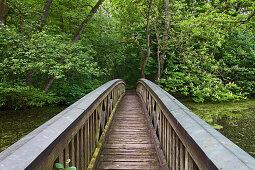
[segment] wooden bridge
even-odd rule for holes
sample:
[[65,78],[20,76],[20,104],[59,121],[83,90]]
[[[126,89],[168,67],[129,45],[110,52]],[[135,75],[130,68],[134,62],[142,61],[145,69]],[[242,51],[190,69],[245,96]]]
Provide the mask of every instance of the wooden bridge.
[[145,79],[138,80],[136,91],[125,91],[125,83],[120,79],[110,81],[87,95],[26,136],[4,151],[0,155],[0,170],[7,170],[31,169],[40,170],[50,170],[55,169],[54,163],[64,163],[68,158],[72,159],[68,166],[75,166],[78,170],[89,169],[171,169],[175,170],[210,169],[255,169],[255,159],[233,143],[198,117],[173,97],[155,84]]

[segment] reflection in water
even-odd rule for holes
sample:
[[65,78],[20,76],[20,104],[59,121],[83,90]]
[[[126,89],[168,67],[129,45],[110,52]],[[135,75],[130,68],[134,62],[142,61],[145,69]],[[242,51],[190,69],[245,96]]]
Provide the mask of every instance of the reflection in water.
[[[250,100],[245,100],[233,102],[227,102],[217,103],[213,102],[207,103],[196,103],[192,101],[188,100],[179,100],[184,104],[200,117],[217,129],[225,136],[235,143],[244,150],[254,157],[255,157],[255,99],[248,99]],[[45,107],[43,108],[36,108],[24,110],[14,111],[0,111],[0,152],[2,151],[39,126],[45,122],[64,109],[66,107]]]
[[225,102],[217,103],[213,102],[205,103],[196,103],[189,100],[183,99],[180,101],[185,105],[201,118],[211,125],[229,139],[251,155],[251,156],[255,157],[255,99],[251,99],[243,100],[232,102]]
[[0,111],[0,152],[2,151],[23,137],[35,129],[60,112],[66,108],[64,107],[46,107],[42,108],[35,108],[23,110],[5,111]]

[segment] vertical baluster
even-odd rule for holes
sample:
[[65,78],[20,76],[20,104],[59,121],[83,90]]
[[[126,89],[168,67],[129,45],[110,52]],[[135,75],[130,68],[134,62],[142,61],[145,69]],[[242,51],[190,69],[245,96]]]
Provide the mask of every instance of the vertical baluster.
[[162,114],[162,129],[163,133],[162,137],[164,137],[162,139],[163,143],[162,141],[163,145],[163,147],[162,145],[164,155],[166,155],[166,149],[165,145],[166,147],[165,139],[166,135],[165,134],[166,127],[165,126],[165,117],[163,113]]
[[176,170],[179,170],[179,158],[180,160],[179,153],[179,139],[177,135],[176,136],[176,145],[175,143],[176,147]]
[[80,130],[80,169],[84,169],[84,155],[85,151],[84,142],[84,126],[83,124]]
[[175,154],[176,148],[175,149],[176,145],[175,142],[177,141],[175,140],[176,136],[174,135],[176,135],[174,130],[173,132],[172,145],[173,143],[172,149],[173,155],[172,153],[173,157],[173,166],[172,164],[173,167],[171,168],[175,169],[176,165],[176,152]]
[[166,140],[167,138],[166,143],[166,159],[169,166],[170,162],[169,160],[171,159],[169,159],[170,157],[170,134],[169,136],[170,130],[170,125],[167,119],[166,120],[166,128],[167,130],[166,135],[167,133]]
[[173,168],[172,167],[172,132],[173,134],[172,130],[173,131],[170,122],[169,124],[169,138],[168,136],[169,140],[169,156],[168,161],[169,169]]
[[[53,165],[50,165],[50,169],[53,170],[57,170],[56,165],[55,167],[55,163],[59,163],[59,157],[56,157],[58,158],[54,161]],[[40,170],[44,168],[46,168],[42,166],[38,168]]]
[[189,154],[187,150],[187,148],[185,148],[185,170],[188,170],[189,168]]
[[93,145],[94,143],[93,152],[94,154],[95,149],[97,146],[97,136],[98,136],[97,132],[98,124],[97,125],[98,121],[97,122],[98,118],[99,111],[97,108],[96,111],[94,115],[94,141]]
[[113,111],[114,101],[114,90],[112,90],[112,95],[111,93],[112,97],[112,109]]
[[80,169],[79,164],[80,157],[79,156],[80,149],[79,146],[79,131],[78,131],[74,139],[74,141],[75,147],[74,145],[75,149],[75,165],[77,169]]
[[89,163],[93,153],[93,143],[92,145],[93,141],[93,121],[92,123],[93,117],[93,113],[94,113],[93,111],[89,119],[89,157],[88,161],[89,159],[88,165]]
[[[162,147],[162,143],[161,143],[162,142],[161,136],[162,136],[161,131],[163,131],[161,130],[162,129],[161,119],[162,119],[162,114],[161,114],[161,111],[158,109],[158,113],[159,113],[159,119],[158,122],[159,122],[159,125],[158,128],[159,128],[158,134],[159,133],[159,141]],[[158,107],[157,107],[158,108]]]
[[106,124],[109,120],[110,110],[110,98],[108,93],[108,97],[106,105],[107,105],[107,111],[106,116],[107,114],[107,119]]
[[68,144],[65,148],[65,155],[64,162],[66,162],[69,158],[70,160],[69,147],[70,145]]
[[96,110],[95,110],[92,115],[91,118],[92,116],[92,149],[91,158],[94,152],[95,144],[95,122]]
[[115,95],[114,97],[115,101],[114,106],[116,105],[117,101],[117,89],[115,87],[114,91]]
[[96,148],[99,138],[99,129],[100,123],[98,118],[100,114],[101,116],[101,112],[102,108],[101,110],[102,104],[103,103],[100,103],[96,110],[98,111],[96,111],[95,122],[95,148]]
[[74,139],[75,137],[71,140],[70,145],[70,157],[71,161],[70,164],[71,166],[75,166],[75,150]]
[[58,163],[60,163],[64,165],[65,161],[64,163],[64,152],[65,151],[61,152],[58,159]]
[[164,129],[165,133],[164,135],[165,137],[165,155],[167,155],[167,148],[168,150],[167,145],[167,120],[165,116],[164,115],[164,120],[165,124],[164,122],[164,127],[165,131]]
[[[162,134],[161,134],[161,137],[162,139],[161,139],[162,142],[161,142],[162,143],[162,148],[163,148],[163,150],[165,150],[165,148],[164,148],[164,129],[166,128],[164,127],[164,115],[160,109],[161,114],[161,132]],[[164,152],[164,151],[163,152]]]
[[89,161],[89,155],[90,151],[89,150],[89,117],[85,124],[84,136],[85,148],[85,169],[87,169]]
[[161,147],[163,151],[164,155],[165,155],[164,141],[164,116],[162,112],[161,113]]
[[184,147],[181,141],[180,142],[180,170],[184,170]]
[[190,167],[187,169],[192,170],[193,170],[194,166],[193,168],[194,162],[191,156],[189,154],[189,158],[187,159],[189,159],[189,163],[188,167]]

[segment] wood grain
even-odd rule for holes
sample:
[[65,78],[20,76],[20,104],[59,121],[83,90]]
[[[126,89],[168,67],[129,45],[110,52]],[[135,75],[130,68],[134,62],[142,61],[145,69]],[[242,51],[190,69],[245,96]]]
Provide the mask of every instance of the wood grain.
[[148,129],[146,120],[138,97],[135,92],[127,92],[126,96],[122,100],[116,112],[116,114],[111,126],[109,135],[106,140],[100,157],[99,162],[97,169],[160,169],[159,161],[156,152],[149,129]]

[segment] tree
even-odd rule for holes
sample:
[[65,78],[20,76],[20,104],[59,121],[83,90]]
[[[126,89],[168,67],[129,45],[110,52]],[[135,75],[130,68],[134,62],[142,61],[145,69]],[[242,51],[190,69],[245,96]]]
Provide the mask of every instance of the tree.
[[[161,42],[159,36],[158,34],[157,36],[159,46],[158,49],[160,49],[160,46],[162,47],[160,53],[158,60],[158,71],[157,78],[155,79],[159,80],[161,77],[163,73],[164,66],[166,57],[166,49],[165,49],[168,44],[169,31],[170,19],[170,13],[169,4],[169,0],[164,0],[165,12],[165,21],[163,34],[163,40],[162,45],[160,45]],[[157,35],[158,33],[158,32],[156,29]]]
[[0,27],[3,27],[1,26],[6,24],[6,19],[8,11],[8,7],[7,0],[1,0],[0,7]]
[[99,0],[96,4],[91,10],[89,14],[86,18],[82,23],[79,28],[75,33],[72,39],[72,42],[76,42],[79,38],[81,35],[83,31],[86,27],[87,25],[90,21],[99,8],[100,6],[105,0]]
[[150,51],[151,53],[150,48],[150,20],[151,14],[152,0],[150,0],[148,6],[147,20],[146,27],[146,42],[147,52],[145,57],[143,63],[141,71],[141,74],[142,78],[145,78],[145,73],[144,73],[146,65],[147,65],[148,60],[150,56]]
[[51,4],[52,4],[53,0],[47,0],[43,10],[43,15],[42,15],[40,24],[39,31],[43,31],[42,30],[46,23],[47,19]]

